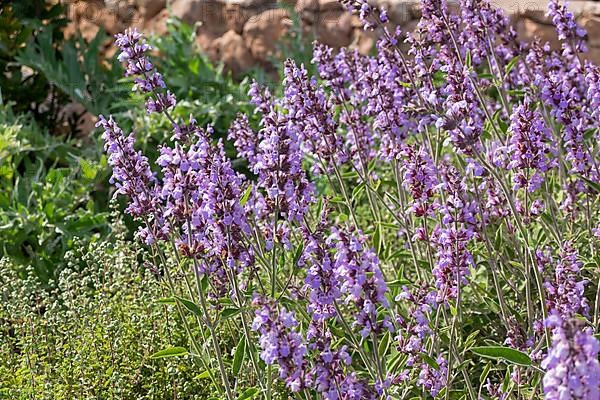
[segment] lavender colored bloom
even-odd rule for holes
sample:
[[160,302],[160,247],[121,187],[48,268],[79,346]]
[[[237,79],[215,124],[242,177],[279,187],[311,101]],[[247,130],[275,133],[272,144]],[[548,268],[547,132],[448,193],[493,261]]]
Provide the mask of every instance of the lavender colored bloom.
[[[542,69],[537,73],[536,82],[541,88],[541,99],[549,109],[551,114],[563,127],[561,142],[566,151],[566,159],[571,163],[571,173],[582,175],[588,179],[595,181],[600,181],[598,166],[593,158],[598,156],[591,153],[592,149],[585,143],[584,137],[586,130],[597,126],[597,121],[590,120],[583,107],[578,105],[585,104],[586,88],[579,83],[585,82],[585,74],[580,65],[570,63],[572,68],[568,70],[554,65],[547,69]],[[565,62],[557,59],[557,64]]]
[[402,155],[404,158],[402,165],[403,176],[402,185],[412,196],[413,200],[410,204],[411,211],[418,217],[427,216],[431,216],[438,206],[437,202],[434,199],[435,192],[439,183],[436,175],[437,171],[433,162],[425,150],[421,146],[417,151],[413,147],[407,146],[403,146]]
[[139,217],[157,212],[158,208],[157,200],[155,196],[158,182],[149,165],[148,160],[141,152],[134,149],[135,138],[133,134],[126,136],[111,115],[108,120],[101,114],[95,127],[102,127],[104,131],[102,137],[105,142],[104,148],[108,155],[108,162],[113,168],[110,184],[115,184],[117,190],[115,195],[121,194],[130,197],[131,203],[125,211],[135,217]]
[[188,123],[183,122],[181,123],[176,123],[173,127],[173,134],[170,140],[177,141],[187,144],[191,138],[198,134],[199,130],[197,122],[192,115],[190,115]]
[[[358,170],[363,171],[375,156],[377,152],[375,148],[375,129],[379,130],[379,120],[383,115],[384,110],[372,104],[374,97],[381,98],[380,91],[372,86],[380,72],[377,69],[377,64],[375,60],[361,55],[356,51],[341,49],[334,57],[333,49],[315,43],[313,63],[317,64],[320,76],[324,81],[325,86],[331,88],[330,102],[332,107],[337,104],[342,105],[339,120],[339,131],[346,132],[343,142],[344,146],[338,150],[338,158],[340,162],[350,158]],[[362,118],[366,115],[378,115],[373,126]]]
[[532,348],[535,343],[533,336],[527,338],[526,332],[513,315],[510,315],[507,322],[509,327],[506,336],[504,343],[505,344],[515,349],[525,352]]
[[432,240],[436,245],[438,261],[432,270],[436,280],[437,295],[435,300],[439,303],[444,303],[457,297],[458,287],[467,283],[466,277],[469,273],[469,266],[473,264],[473,258],[466,245],[474,238],[477,222],[475,218],[476,213],[476,205],[467,196],[466,186],[464,180],[456,169],[452,167],[445,167],[442,175],[443,179],[442,189],[445,194],[446,202],[440,209],[442,213],[442,219],[441,224],[437,226],[432,234]]
[[445,35],[448,12],[448,5],[446,0],[420,0],[422,17],[417,26],[417,30],[426,33],[428,39],[434,42],[439,43],[446,39],[448,35]]
[[396,338],[397,344],[397,350],[402,353],[408,355],[406,365],[410,367],[415,367],[420,366],[422,362],[420,353],[426,352],[426,342],[432,332],[429,323],[429,315],[437,306],[435,299],[435,294],[431,291],[427,285],[421,285],[411,292],[407,287],[403,287],[401,293],[395,298],[396,302],[406,302],[408,307],[406,314],[408,318],[397,317],[397,324],[399,327]]
[[153,95],[146,100],[146,109],[148,114],[156,112],[162,112],[172,107],[177,103],[174,94],[167,90],[165,91],[166,86],[161,74],[155,71],[154,67],[145,54],[152,48],[143,39],[143,35],[138,32],[136,28],[129,28],[122,34],[117,34],[115,44],[120,47],[121,51],[117,59],[122,62],[127,61],[126,76],[135,76],[135,84],[133,89],[145,93],[150,93]]
[[592,121],[597,121],[600,116],[600,68],[596,65],[586,61],[585,68],[585,82],[587,86],[586,97],[588,100],[588,108],[589,106],[588,115]]
[[436,360],[439,368],[435,368],[427,363],[422,364],[417,383],[423,387],[432,397],[436,397],[441,390],[447,386],[447,362],[444,357],[438,356]]
[[149,97],[146,103],[147,114],[155,113],[160,113],[170,108],[174,107],[176,103],[176,99],[174,94],[169,91],[165,93],[160,93],[156,94],[155,98]]
[[233,141],[239,157],[247,160],[250,165],[254,165],[257,161],[256,156],[259,139],[257,134],[251,129],[247,116],[241,113],[232,123],[228,132],[228,139]]
[[[250,142],[248,138],[250,134],[247,126],[241,125],[241,129],[236,129],[230,132],[230,137],[235,138],[239,148],[251,156],[250,169],[258,176],[256,187],[265,192],[259,196],[264,196],[259,202],[260,210],[256,210],[257,215],[271,215],[269,221],[263,221],[269,250],[277,240],[288,248],[290,244],[289,237],[290,224],[302,220],[309,207],[314,201],[315,187],[308,179],[302,165],[301,137],[288,116],[280,110],[268,90],[260,91],[255,82],[251,89],[252,102],[263,112],[260,130],[257,134],[256,142]],[[277,232],[273,232],[272,215],[279,213],[284,215],[288,221],[277,225]]]
[[545,126],[542,116],[538,111],[534,111],[530,99],[526,98],[523,104],[518,106],[513,113],[509,130],[511,134],[507,148],[507,154],[510,158],[507,168],[516,171],[513,177],[514,189],[525,187],[528,191],[532,192],[538,189],[544,180],[544,174],[551,169],[558,166],[557,157],[558,153],[550,130]]
[[600,364],[598,360],[598,354],[600,350],[600,342],[593,336],[591,328],[582,326],[582,322],[577,320],[562,320],[558,315],[551,315],[546,324],[549,328],[553,329],[552,346],[547,356],[540,365],[546,371],[543,380],[545,400],[590,400],[600,398]]
[[304,247],[299,262],[299,266],[306,266],[305,289],[309,292],[308,301],[308,311],[312,316],[313,320],[321,322],[338,314],[335,308],[335,302],[341,298],[340,286],[342,282],[341,278],[336,270],[334,261],[331,253],[334,247],[331,241],[326,239],[326,228],[330,225],[326,222],[329,211],[326,209],[323,213],[320,222],[312,232],[305,225],[301,228],[303,233]]
[[568,42],[567,47],[574,46],[574,51],[581,52],[586,50],[584,41],[588,33],[582,27],[578,26],[575,20],[574,14],[568,10],[566,4],[560,4],[559,0],[549,0],[548,5],[548,14],[556,28],[559,39]]
[[297,392],[307,387],[307,362],[306,357],[307,349],[301,334],[297,332],[298,323],[293,312],[289,312],[282,306],[279,310],[276,305],[268,301],[257,298],[253,301],[255,306],[259,307],[256,311],[252,328],[260,334],[259,343],[262,350],[260,355],[262,360],[269,365],[277,363],[279,367],[279,377],[285,381],[287,387],[293,392]]
[[[370,20],[373,15],[375,10],[369,4],[367,0],[340,0],[341,3],[351,12],[358,15],[361,22],[365,30],[372,30],[376,28],[376,20]],[[380,21],[385,22],[385,15]]]
[[293,61],[287,60],[284,65],[285,78],[283,82],[285,89],[284,103],[288,114],[289,124],[297,130],[297,135],[301,138],[305,152],[309,154],[316,154],[324,165],[318,169],[332,168],[331,164],[340,165],[347,161],[348,157],[344,150],[342,138],[337,132],[338,125],[333,116],[332,106],[328,100],[322,87],[318,86],[315,78],[309,79],[307,71],[303,66],[297,67]]
[[587,315],[589,311],[589,307],[588,302],[584,295],[584,291],[587,281],[580,278],[580,272],[582,264],[578,259],[578,252],[569,241],[563,245],[559,260],[555,268],[554,276],[544,282],[544,287],[546,291],[546,300],[548,311],[555,313],[564,319],[568,319],[572,317],[577,313]]
[[112,169],[112,175],[109,182],[117,188],[115,196],[120,194],[128,197],[130,202],[125,212],[146,222],[147,226],[138,229],[138,236],[146,245],[152,245],[158,240],[165,240],[171,228],[163,215],[159,195],[161,189],[155,175],[151,170],[147,158],[141,152],[134,149],[135,138],[133,134],[126,136],[111,116],[107,119],[101,114],[96,127],[101,126],[104,130],[102,137],[105,143],[104,148],[108,155],[108,162]]
[[[504,38],[510,22],[502,10],[492,6],[488,0],[460,0],[461,22],[462,22],[459,39],[465,51],[469,51],[473,65],[480,65],[491,54],[499,52],[495,47],[497,42],[497,36]],[[495,65],[496,69],[501,66]]]
[[359,378],[355,372],[349,372],[348,367],[352,364],[352,359],[345,345],[333,348],[332,344],[335,338],[329,330],[320,322],[312,321],[308,329],[307,337],[310,342],[308,346],[309,350],[315,355],[310,374],[313,381],[312,384],[316,391],[322,395],[324,399],[331,400],[375,400],[377,397],[372,387],[365,381]]
[[[378,53],[376,58],[367,64],[368,70],[363,79],[365,83],[363,91],[367,100],[365,111],[367,115],[373,116],[373,130],[380,139],[378,152],[384,159],[389,160],[397,158],[406,139],[412,132],[422,130],[422,124],[430,120],[429,116],[418,107],[418,98],[414,92],[414,88],[408,86],[403,82],[410,81],[411,68],[410,61],[400,56],[397,50],[397,45],[403,41],[403,34],[399,27],[392,33],[388,32],[386,26],[384,35],[377,42]],[[427,89],[419,89],[423,97],[428,97]]]
[[366,238],[361,233],[356,234],[348,233],[338,229],[333,229],[332,239],[336,242],[336,250],[334,261],[336,272],[342,282],[340,289],[346,296],[346,302],[355,304],[356,308],[354,325],[362,328],[360,332],[361,336],[366,337],[372,333],[377,334],[385,328],[391,331],[392,327],[386,316],[383,320],[379,320],[378,307],[388,308],[389,304],[385,296],[387,288],[383,275],[379,266],[379,261],[372,249],[366,248]]
[[474,79],[473,72],[469,70],[466,66],[461,66],[457,60],[445,64],[441,68],[447,75],[447,82],[441,93],[446,96],[443,106],[446,111],[444,116],[436,122],[436,127],[447,129],[451,139],[456,148],[468,154],[479,147],[479,139],[483,129],[483,116],[478,104],[475,88],[469,76]]

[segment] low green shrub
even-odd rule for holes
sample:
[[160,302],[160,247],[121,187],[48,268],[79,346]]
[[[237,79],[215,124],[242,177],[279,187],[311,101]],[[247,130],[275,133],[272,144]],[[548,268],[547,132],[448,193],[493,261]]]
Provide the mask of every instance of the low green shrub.
[[73,247],[74,236],[87,237],[86,241],[93,241],[105,236],[110,232],[107,221],[106,157],[101,156],[98,144],[70,140],[64,141],[49,135],[39,128],[31,118],[21,115],[15,115],[10,107],[6,105],[0,108],[0,248],[3,255],[9,257],[17,265],[30,265],[42,282],[47,283],[63,264],[64,253]]
[[30,268],[24,280],[18,277],[8,258],[0,262],[0,399],[205,399],[210,394],[206,390],[205,378],[197,371],[202,370],[192,358],[176,359],[151,359],[150,355],[167,346],[180,344],[187,342],[179,323],[168,307],[157,302],[164,294],[152,273],[142,267],[142,256],[136,248],[118,239],[114,244],[75,242],[74,250],[67,252],[65,259],[67,267],[59,273],[54,290],[45,290],[34,271]]

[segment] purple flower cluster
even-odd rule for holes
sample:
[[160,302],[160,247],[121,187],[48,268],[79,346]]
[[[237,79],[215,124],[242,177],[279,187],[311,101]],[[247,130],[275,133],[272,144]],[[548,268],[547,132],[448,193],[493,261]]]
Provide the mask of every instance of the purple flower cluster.
[[310,372],[315,389],[327,400],[349,400],[376,399],[377,397],[375,393],[369,385],[363,380],[359,378],[355,372],[346,372],[352,362],[352,359],[348,352],[348,346],[343,346],[334,348],[332,345],[335,338],[329,330],[322,328],[322,324],[316,322],[310,324],[307,335],[310,342],[308,346],[311,352],[315,354],[314,364]]
[[506,151],[510,159],[506,168],[517,171],[513,176],[514,190],[524,187],[531,192],[540,188],[546,172],[558,166],[557,157],[558,153],[551,132],[546,126],[540,113],[533,110],[530,99],[526,98],[524,103],[516,108],[511,118],[511,123],[509,130],[511,134]]
[[467,245],[474,237],[477,223],[475,216],[477,212],[475,203],[467,198],[466,186],[464,180],[456,169],[448,166],[443,172],[443,188],[446,198],[445,203],[441,208],[442,217],[441,224],[437,226],[432,235],[432,240],[437,249],[438,262],[433,269],[433,274],[436,280],[437,295],[435,300],[439,303],[445,303],[457,297],[459,287],[467,283],[466,277],[469,273],[469,266],[473,264],[473,258]]
[[334,248],[332,242],[326,239],[326,228],[328,228],[327,216],[329,212],[324,212],[320,222],[312,233],[307,226],[303,227],[304,246],[302,255],[299,261],[300,266],[306,267],[306,274],[305,283],[308,293],[308,312],[311,314],[314,321],[321,322],[338,314],[335,308],[335,302],[340,299],[342,294],[340,290],[341,280],[335,265],[331,252]]
[[127,61],[126,76],[136,76],[135,81],[134,90],[153,94],[147,99],[146,108],[148,113],[161,112],[174,106],[176,102],[174,94],[167,90],[165,91],[166,86],[160,73],[156,72],[153,65],[145,55],[152,48],[142,38],[142,34],[138,32],[135,28],[129,28],[122,34],[117,34],[115,44],[120,47],[121,51],[117,59],[122,62]]
[[256,331],[260,334],[259,343],[262,350],[260,356],[266,364],[271,365],[276,363],[279,367],[279,376],[293,392],[299,391],[307,386],[306,374],[306,357],[307,349],[301,334],[297,332],[298,323],[293,312],[289,312],[283,307],[279,308],[270,301],[256,298],[253,303],[258,307],[252,327]]
[[582,322],[575,320],[563,320],[555,315],[548,318],[547,326],[553,329],[552,347],[541,365],[546,371],[543,380],[543,385],[546,400],[588,400],[600,398],[600,363],[598,359],[600,344],[594,337],[590,328],[582,327]]
[[[289,248],[290,242],[289,235],[290,223],[301,221],[308,210],[309,206],[314,200],[314,185],[308,179],[302,164],[302,137],[290,118],[279,110],[268,89],[261,91],[255,82],[251,90],[252,101],[263,114],[261,121],[261,129],[254,136],[247,122],[241,117],[229,132],[229,137],[234,140],[238,150],[248,158],[250,170],[258,176],[256,187],[265,191],[255,194],[255,211],[260,219],[269,216],[263,227],[267,233],[267,239],[271,248],[276,241]],[[273,224],[273,215],[276,219],[279,214],[286,216],[288,224]]]
[[576,23],[574,15],[571,11],[568,10],[566,4],[560,4],[559,0],[549,0],[548,5],[548,14],[556,28],[558,34],[558,38],[566,42],[566,47],[564,45],[563,48],[571,47],[573,51],[581,52],[586,50],[584,40],[588,33]]
[[429,322],[429,316],[437,307],[435,300],[435,293],[429,289],[426,285],[422,285],[412,292],[405,286],[395,300],[400,303],[408,303],[408,309],[406,314],[409,318],[398,317],[396,322],[399,327],[396,338],[398,351],[408,355],[406,365],[411,367],[419,363],[420,357],[420,353],[426,352],[426,342],[432,332]]
[[427,153],[422,147],[416,150],[412,147],[405,145],[402,150],[403,162],[402,166],[403,174],[402,186],[410,193],[413,199],[410,205],[411,211],[418,217],[431,216],[439,205],[434,198],[435,193],[439,184],[435,165]]
[[[428,353],[426,346],[428,340],[433,332],[430,326],[429,316],[437,309],[436,293],[424,283],[412,292],[404,286],[401,293],[396,297],[395,301],[407,303],[407,318],[397,316],[398,334],[396,338],[398,352],[407,355],[406,366],[410,368],[415,368],[419,371],[417,383],[434,398],[446,384],[447,374],[447,363],[443,356],[439,355],[436,360],[437,368],[431,365],[431,360],[425,361],[423,355]],[[411,370],[405,368],[395,380],[406,380]]]
[[331,169],[333,165],[339,165],[345,163],[348,157],[344,150],[344,143],[341,136],[337,132],[338,125],[333,116],[332,107],[322,87],[318,86],[315,78],[309,79],[307,71],[303,66],[299,67],[291,60],[287,60],[284,67],[285,105],[288,112],[289,125],[297,130],[298,135],[302,140],[306,154],[314,154],[319,158],[320,164],[316,164],[317,167],[323,165],[320,169],[324,168]]
[[352,234],[334,228],[332,238],[336,244],[336,252],[334,258],[334,266],[341,282],[340,291],[345,295],[346,303],[353,303],[356,308],[354,327],[360,327],[361,337],[368,337],[371,333],[378,334],[384,329],[393,329],[389,320],[385,316],[382,320],[378,318],[380,314],[378,307],[390,307],[386,298],[387,286],[380,268],[378,258],[372,249],[367,248],[366,237],[360,233]]
[[432,397],[436,397],[442,389],[447,387],[447,362],[444,357],[440,355],[436,360],[437,366],[433,366],[428,363],[422,364],[417,383],[423,387]]
[[157,180],[150,168],[147,158],[141,152],[134,149],[135,138],[132,132],[127,137],[111,116],[108,120],[101,114],[96,126],[105,129],[102,137],[105,142],[104,148],[108,155],[108,161],[112,168],[111,184],[114,184],[117,190],[115,195],[121,194],[128,196],[131,202],[125,211],[135,217],[139,217],[158,213],[157,188]]
[[135,137],[132,132],[127,137],[111,116],[108,120],[101,114],[96,127],[102,127],[104,131],[102,137],[105,143],[104,148],[108,155],[108,162],[112,169],[112,175],[109,182],[117,187],[114,196],[123,195],[129,197],[129,203],[125,212],[135,217],[146,221],[146,225],[138,230],[138,235],[143,242],[151,244],[157,241],[166,239],[170,229],[168,224],[164,217],[159,199],[160,186],[155,174],[151,171],[148,160],[140,151],[134,149]]
[[578,259],[578,252],[570,242],[566,242],[563,246],[559,259],[554,271],[554,276],[543,284],[546,291],[546,299],[548,311],[555,313],[564,319],[568,319],[579,313],[587,315],[589,308],[588,302],[584,295],[584,291],[587,281],[580,278],[580,271],[583,264]]

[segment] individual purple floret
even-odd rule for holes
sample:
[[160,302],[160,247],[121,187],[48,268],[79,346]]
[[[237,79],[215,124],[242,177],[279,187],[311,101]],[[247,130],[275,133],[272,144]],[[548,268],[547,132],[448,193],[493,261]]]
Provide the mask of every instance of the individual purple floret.
[[284,380],[288,388],[293,392],[297,392],[307,387],[307,362],[305,358],[307,351],[306,346],[301,335],[297,330],[298,324],[293,312],[289,312],[283,307],[278,307],[271,301],[255,297],[253,303],[257,308],[252,328],[260,333],[259,344],[262,350],[260,355],[262,360],[269,365],[278,364],[280,378]]
[[543,385],[546,400],[591,400],[600,398],[600,364],[598,360],[598,354],[600,350],[600,344],[594,336],[591,328],[584,327],[584,323],[576,319],[566,320],[561,319],[558,315],[554,314],[549,317],[546,323],[547,327],[553,329],[552,346],[547,356],[540,365],[546,372],[543,379]]
[[558,152],[551,133],[544,123],[543,118],[539,111],[534,110],[530,99],[526,98],[523,104],[516,107],[512,115],[509,130],[511,134],[506,152],[509,158],[507,168],[515,171],[513,177],[514,189],[525,188],[531,192],[537,190],[544,180],[545,173],[558,166],[557,156]]

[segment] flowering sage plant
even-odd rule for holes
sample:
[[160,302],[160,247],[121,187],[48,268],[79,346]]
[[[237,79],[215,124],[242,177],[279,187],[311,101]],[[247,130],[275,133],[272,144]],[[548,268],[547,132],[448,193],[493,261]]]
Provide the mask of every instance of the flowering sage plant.
[[178,102],[146,55],[150,47],[135,29],[116,37],[134,89],[146,95],[147,113],[160,113],[172,123],[172,140],[160,147],[155,167],[134,146],[134,134],[125,134],[112,118],[99,117],[117,195],[128,197],[126,212],[140,222],[138,234],[171,296],[166,301],[184,322],[190,343],[158,352],[158,357],[191,353],[217,398],[376,399],[442,398],[447,399],[599,399],[598,329],[600,320],[599,270],[600,210],[599,127],[600,69],[585,59],[585,34],[562,3],[550,0],[548,11],[563,44],[559,52],[538,41],[521,43],[502,12],[485,0],[460,0],[452,10],[444,0],[421,0],[422,18],[413,33],[390,26],[385,10],[374,9],[367,2],[346,0],[344,4],[380,36],[376,55],[366,56],[349,49],[336,50],[316,43],[313,60],[319,76],[310,76],[302,65],[286,60],[280,96],[254,83],[249,94],[261,121],[256,127],[241,114],[226,135],[247,167],[245,176],[236,170],[211,129],[172,116]]

